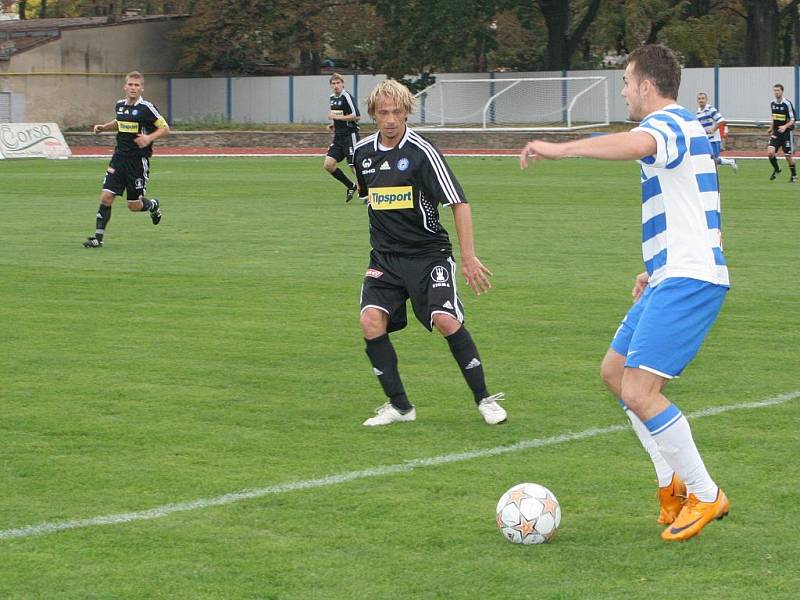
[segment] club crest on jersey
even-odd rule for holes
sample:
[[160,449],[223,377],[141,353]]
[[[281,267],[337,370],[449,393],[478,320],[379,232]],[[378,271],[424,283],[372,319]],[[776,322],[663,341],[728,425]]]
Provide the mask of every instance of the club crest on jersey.
[[396,166],[399,171],[404,171],[408,169],[410,165],[410,160],[404,157],[400,159],[399,159]]
[[450,287],[449,283],[449,273],[447,269],[440,265],[436,265],[433,269],[430,274],[430,276],[433,281],[433,287]]
[[380,278],[383,274],[383,272],[375,269],[369,268],[366,272],[365,276],[375,278]]
[[133,115],[137,115],[138,113],[138,109],[133,109],[135,110],[132,110],[131,114]]
[[369,191],[369,205],[374,210],[384,210],[413,209],[413,190],[412,186],[400,186],[396,187],[385,187],[371,188]]

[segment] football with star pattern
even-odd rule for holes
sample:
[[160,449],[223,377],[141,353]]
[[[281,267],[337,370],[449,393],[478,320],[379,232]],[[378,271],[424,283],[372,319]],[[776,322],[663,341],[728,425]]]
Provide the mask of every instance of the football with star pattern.
[[511,488],[500,497],[496,509],[496,523],[502,534],[509,542],[517,544],[541,544],[549,541],[555,536],[561,520],[561,508],[554,494],[544,486],[534,483],[521,483]]

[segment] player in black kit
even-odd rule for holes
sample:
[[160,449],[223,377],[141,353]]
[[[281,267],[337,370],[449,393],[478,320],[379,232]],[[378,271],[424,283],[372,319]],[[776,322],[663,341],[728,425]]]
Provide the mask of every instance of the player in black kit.
[[356,102],[348,91],[344,89],[344,80],[340,74],[334,72],[329,80],[333,92],[330,96],[330,109],[328,115],[328,129],[333,131],[334,136],[326,155],[323,168],[347,188],[346,197],[346,203],[351,200],[356,190],[356,186],[336,164],[346,158],[350,167],[353,167],[353,149],[359,139],[358,126],[360,115]]
[[159,200],[145,198],[153,142],[169,133],[169,127],[154,104],[142,98],[144,79],[141,73],[134,71],[127,74],[124,89],[126,97],[116,103],[116,118],[107,123],[93,125],[94,134],[111,130],[117,130],[116,146],[105,176],[101,193],[99,210],[96,216],[96,234],[83,242],[85,248],[102,248],[106,228],[110,219],[113,200],[127,190],[127,202],[129,210],[136,212],[149,212],[153,224],[157,225],[162,218]]
[[782,84],[774,84],[773,89],[775,100],[771,102],[771,111],[772,123],[769,129],[770,138],[768,144],[768,157],[773,169],[770,180],[774,180],[781,171],[776,158],[776,152],[778,148],[782,148],[791,172],[790,182],[797,182],[796,167],[795,160],[793,156],[793,130],[795,126],[796,116],[793,104],[787,99],[783,98],[784,88]]
[[354,163],[360,195],[368,201],[371,250],[369,266],[362,284],[360,322],[365,338],[367,355],[389,401],[377,409],[376,415],[363,422],[366,427],[416,420],[416,412],[406,395],[398,370],[397,356],[388,334],[407,325],[406,301],[410,299],[415,316],[430,332],[435,327],[445,338],[472,392],[479,411],[488,425],[506,421],[507,414],[498,402],[504,394],[489,395],[485,382],[482,363],[473,340],[465,327],[463,308],[457,290],[457,273],[448,233],[439,221],[438,204],[452,207],[461,252],[462,272],[468,283],[478,295],[489,290],[491,273],[475,255],[471,212],[461,187],[440,153],[431,143],[408,127],[406,121],[414,107],[414,98],[406,87],[393,80],[387,80],[377,85],[368,98],[368,110],[379,130],[356,145]]

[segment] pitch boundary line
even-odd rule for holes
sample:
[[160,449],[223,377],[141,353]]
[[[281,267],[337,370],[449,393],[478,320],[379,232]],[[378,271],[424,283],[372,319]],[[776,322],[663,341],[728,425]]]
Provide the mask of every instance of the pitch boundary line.
[[[176,513],[227,505],[246,500],[291,492],[337,485],[360,479],[411,472],[416,469],[442,465],[554,445],[572,441],[577,441],[630,429],[628,424],[618,424],[605,427],[588,429],[578,432],[561,434],[554,436],[521,441],[510,445],[410,460],[401,463],[342,473],[314,479],[295,481],[255,489],[243,490],[214,497],[162,505],[151,509],[133,512],[112,514],[90,518],[64,521],[46,522],[4,530],[0,530],[0,540],[45,535],[67,530],[106,525],[113,525],[160,518]],[[800,389],[763,400],[718,406],[699,410],[687,415],[691,420],[738,410],[757,409],[783,404],[800,397]]]

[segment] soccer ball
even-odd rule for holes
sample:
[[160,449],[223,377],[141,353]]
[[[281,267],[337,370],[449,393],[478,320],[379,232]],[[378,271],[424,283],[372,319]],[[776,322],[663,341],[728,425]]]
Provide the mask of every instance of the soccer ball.
[[496,509],[496,523],[502,534],[509,542],[517,544],[539,544],[547,542],[555,536],[561,520],[561,511],[560,506],[554,494],[544,486],[534,483],[521,483],[511,488],[500,497]]

